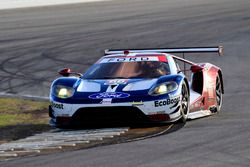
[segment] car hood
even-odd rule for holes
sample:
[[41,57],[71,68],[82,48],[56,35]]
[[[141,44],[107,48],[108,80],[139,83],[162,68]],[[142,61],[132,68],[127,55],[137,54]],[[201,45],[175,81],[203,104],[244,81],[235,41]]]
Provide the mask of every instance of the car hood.
[[72,87],[75,89],[74,94],[71,98],[61,99],[55,96],[51,96],[54,100],[60,102],[64,103],[85,104],[99,104],[107,101],[108,102],[116,103],[123,102],[131,102],[150,101],[161,98],[165,98],[166,94],[161,95],[157,96],[149,96],[149,90],[156,85],[163,83],[167,81],[176,81],[177,83],[181,82],[182,76],[180,75],[171,75],[167,76],[163,76],[158,78],[145,79],[145,78],[141,79],[137,78],[137,79],[107,79],[103,80],[99,79],[92,80],[94,79],[70,78],[61,78],[53,82],[53,85],[64,85],[68,87]]
[[149,90],[157,81],[157,79],[118,79],[98,80],[89,80],[81,79],[76,89],[76,92],[83,92],[87,93],[93,92],[91,93],[98,92],[124,92]]

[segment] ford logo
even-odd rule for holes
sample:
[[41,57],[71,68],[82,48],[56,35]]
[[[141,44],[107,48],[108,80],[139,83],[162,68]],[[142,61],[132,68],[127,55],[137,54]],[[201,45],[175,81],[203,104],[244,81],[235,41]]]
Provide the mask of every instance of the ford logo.
[[105,92],[101,93],[98,93],[90,95],[89,98],[94,99],[100,99],[113,98],[111,99],[115,98],[113,99],[118,98],[125,98],[130,96],[131,95],[127,93],[117,92]]

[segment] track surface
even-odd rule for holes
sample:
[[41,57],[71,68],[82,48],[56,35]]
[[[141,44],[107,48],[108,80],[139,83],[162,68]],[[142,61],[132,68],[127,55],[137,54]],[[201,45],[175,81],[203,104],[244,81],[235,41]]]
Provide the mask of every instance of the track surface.
[[148,0],[117,0],[117,1],[34,9],[0,11],[0,92],[40,95],[44,96],[48,95],[49,82],[56,77],[56,71],[60,68],[67,66],[79,72],[83,71],[99,57],[104,49],[112,47],[116,48],[151,47],[202,46],[222,44],[225,46],[225,57],[207,57],[203,56],[189,58],[194,61],[211,62],[221,67],[224,73],[225,91],[223,110],[220,115],[188,122],[184,127],[173,133],[155,138],[123,144],[100,147],[79,151],[61,153],[45,156],[24,158],[6,162],[0,162],[1,167],[13,166],[26,167],[51,167],[69,166],[73,167],[102,166],[112,167],[123,166],[148,166],[157,167],[161,166],[190,167],[194,166],[205,167],[213,167],[225,166],[230,167],[243,166],[248,167],[250,163],[250,114],[249,110],[250,86],[249,66],[250,36],[250,0],[158,0],[154,1]]

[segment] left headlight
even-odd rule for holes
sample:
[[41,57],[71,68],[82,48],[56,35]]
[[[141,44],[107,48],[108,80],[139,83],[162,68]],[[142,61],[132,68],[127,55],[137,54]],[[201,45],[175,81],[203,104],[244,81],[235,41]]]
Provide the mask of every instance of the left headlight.
[[158,85],[154,87],[149,91],[149,95],[151,95],[155,96],[164,94],[172,92],[178,89],[178,84],[176,82],[172,81],[170,82],[166,82]]
[[53,95],[59,98],[62,98],[63,99],[72,97],[74,93],[74,89],[71,87],[69,87],[61,85],[56,85],[52,87],[54,88],[53,89],[52,91]]

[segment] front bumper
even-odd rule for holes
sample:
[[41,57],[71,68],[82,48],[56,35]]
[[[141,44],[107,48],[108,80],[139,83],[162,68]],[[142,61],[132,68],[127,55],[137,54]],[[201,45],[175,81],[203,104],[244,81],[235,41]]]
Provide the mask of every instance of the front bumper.
[[56,124],[66,125],[69,124],[99,123],[102,122],[118,123],[123,122],[131,123],[152,122],[173,122],[179,119],[181,115],[180,112],[180,97],[175,97],[173,98],[164,100],[159,100],[144,102],[119,103],[105,104],[73,104],[61,103],[52,101],[50,107],[49,114]]

